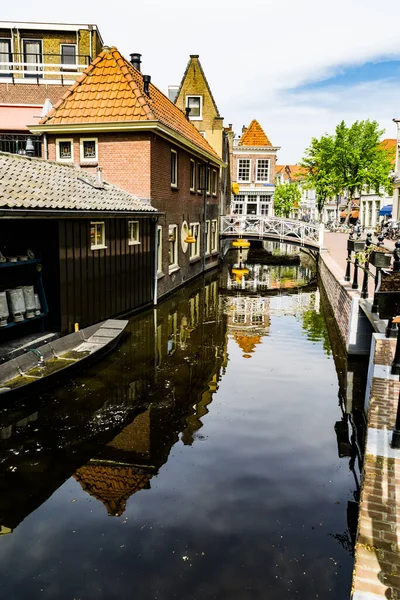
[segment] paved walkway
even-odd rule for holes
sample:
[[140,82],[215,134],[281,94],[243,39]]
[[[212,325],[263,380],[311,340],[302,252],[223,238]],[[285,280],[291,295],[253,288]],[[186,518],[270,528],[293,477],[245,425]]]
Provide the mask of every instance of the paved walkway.
[[[364,465],[353,578],[352,600],[369,600],[400,599],[400,450],[394,450],[389,446],[395,420],[400,388],[399,376],[390,375],[390,369],[394,354],[396,341],[385,338],[383,334],[375,333],[373,337],[367,386],[366,403],[368,426]],[[344,276],[347,253],[347,234],[326,233],[325,245],[331,256],[343,269]],[[393,242],[385,242],[387,249],[393,249]]]

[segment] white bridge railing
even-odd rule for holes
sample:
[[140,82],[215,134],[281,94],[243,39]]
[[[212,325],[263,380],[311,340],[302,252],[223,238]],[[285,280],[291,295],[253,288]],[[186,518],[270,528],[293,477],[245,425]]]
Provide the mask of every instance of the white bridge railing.
[[280,241],[292,242],[297,244],[319,248],[323,247],[323,241],[324,225],[319,223],[309,222],[284,218],[264,216],[228,215],[220,217],[220,235],[223,237],[238,237],[266,239],[276,239]]

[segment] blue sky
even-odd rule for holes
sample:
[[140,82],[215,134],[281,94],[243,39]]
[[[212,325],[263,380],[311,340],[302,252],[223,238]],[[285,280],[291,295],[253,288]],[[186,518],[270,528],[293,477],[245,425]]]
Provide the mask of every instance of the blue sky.
[[273,144],[280,146],[279,163],[294,163],[299,161],[311,138],[333,130],[343,118],[347,123],[362,119],[375,119],[386,131],[386,137],[396,137],[396,131],[392,119],[400,116],[400,41],[396,17],[399,13],[398,0],[335,0],[334,4],[318,0],[287,0],[284,4],[271,0],[202,0],[200,5],[188,4],[186,0],[144,0],[140,4],[120,0],[112,11],[107,0],[68,0],[68,11],[62,3],[39,4],[26,0],[2,6],[1,20],[97,23],[106,45],[116,45],[126,57],[132,52],[142,52],[143,70],[159,88],[166,92],[169,84],[179,84],[190,54],[198,54],[225,123],[232,123],[236,132],[255,118],[261,123]]

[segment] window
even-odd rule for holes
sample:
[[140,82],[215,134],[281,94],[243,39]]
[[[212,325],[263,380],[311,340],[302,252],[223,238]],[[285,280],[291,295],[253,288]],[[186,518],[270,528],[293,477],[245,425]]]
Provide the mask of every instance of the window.
[[195,161],[192,159],[190,159],[190,191],[194,191],[195,189]]
[[171,187],[177,187],[178,166],[178,158],[177,153],[175,150],[171,150]]
[[91,250],[101,249],[106,248],[105,241],[105,222],[90,222],[90,236]]
[[259,159],[257,160],[257,164],[256,181],[259,182],[268,182],[269,180],[269,159]]
[[157,229],[157,272],[158,274],[162,273],[162,226],[158,224]]
[[212,220],[211,227],[211,251],[214,252],[218,251],[218,231],[217,220]]
[[133,245],[140,244],[139,235],[139,222],[137,221],[128,221],[128,243],[129,245]]
[[168,315],[168,332],[167,351],[168,355],[172,355],[176,349],[176,341],[178,326],[177,328],[178,312],[173,313]]
[[73,139],[56,139],[56,157],[57,161],[73,162]]
[[238,159],[238,182],[250,182],[250,176],[251,160],[249,159]]
[[189,119],[194,120],[202,120],[202,96],[186,96],[186,106],[191,109],[189,115]]
[[178,265],[178,230],[177,225],[169,225],[169,268],[170,272],[175,269]]
[[206,170],[206,191],[208,195],[210,194],[211,180],[211,175],[210,168],[207,167]]
[[40,64],[43,62],[42,51],[42,40],[23,40],[23,62],[27,64],[24,67],[25,72],[24,77],[29,78],[33,78],[42,77],[41,71],[43,70],[43,67],[34,65]]
[[76,44],[60,44],[60,53],[61,63],[63,66],[61,70],[64,71],[76,71],[75,67],[77,60]]
[[200,227],[199,223],[191,223],[190,226],[190,231],[191,235],[196,239],[195,243],[191,243],[190,246],[190,259],[194,259],[200,257]]
[[236,214],[240,215],[244,214],[244,203],[242,202],[234,202],[233,205],[233,210],[234,214]]
[[97,138],[88,139],[84,139],[80,138],[80,162],[97,162],[98,158],[98,142]]
[[260,214],[264,216],[268,216],[269,212],[269,208],[270,204],[267,202],[261,202],[260,205]]
[[[12,62],[11,39],[0,39],[0,63]],[[0,66],[0,77],[6,77],[11,75],[9,72],[12,66]]]
[[209,255],[210,254],[211,240],[210,231],[211,225],[210,220],[207,220],[206,223],[206,245],[205,243],[206,249],[206,256],[207,254]]
[[212,172],[212,193],[215,197],[217,194],[217,184],[218,180],[217,176],[217,172],[218,171],[214,170]]

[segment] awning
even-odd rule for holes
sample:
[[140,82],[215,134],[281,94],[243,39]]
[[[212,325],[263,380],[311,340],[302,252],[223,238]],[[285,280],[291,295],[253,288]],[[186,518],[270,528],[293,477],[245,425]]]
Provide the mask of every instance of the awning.
[[387,206],[383,206],[379,212],[379,216],[392,216],[392,205],[385,205]]
[[27,133],[29,131],[27,125],[38,124],[41,118],[41,112],[43,107],[39,105],[22,106],[16,105],[0,105],[0,131],[10,131]]
[[[352,210],[350,214],[350,217],[353,218],[359,218],[359,210]],[[347,211],[341,211],[340,214],[340,218],[345,218],[347,215]]]

